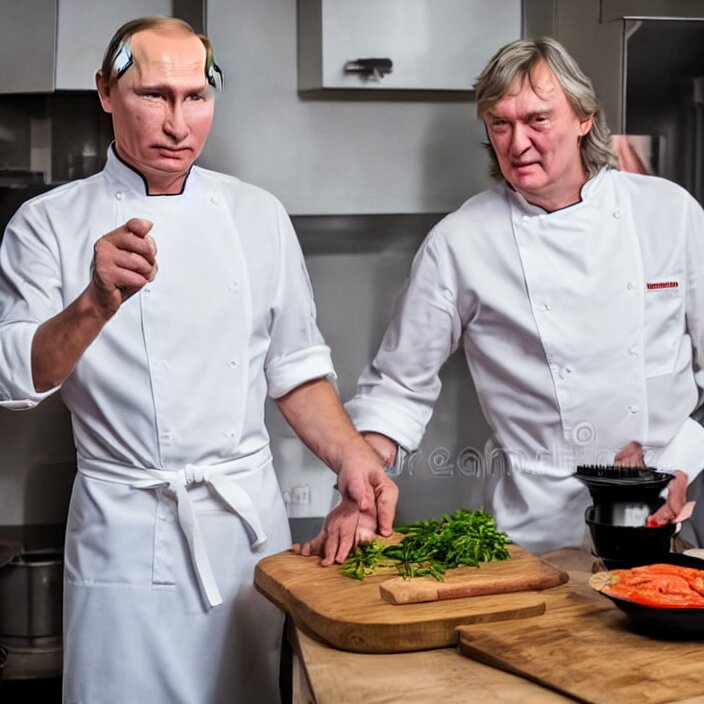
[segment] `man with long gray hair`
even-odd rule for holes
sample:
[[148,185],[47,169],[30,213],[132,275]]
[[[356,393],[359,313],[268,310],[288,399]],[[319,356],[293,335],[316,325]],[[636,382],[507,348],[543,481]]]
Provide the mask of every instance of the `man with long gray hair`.
[[499,525],[517,543],[532,551],[583,545],[586,539],[585,510],[590,501],[587,489],[572,476],[578,464],[642,464],[644,458],[677,471],[666,503],[649,518],[654,524],[673,522],[685,502],[687,482],[704,466],[704,430],[690,418],[701,395],[704,340],[704,216],[698,203],[682,188],[663,179],[618,171],[607,126],[591,82],[558,42],[545,38],[532,41],[520,40],[503,47],[488,64],[476,82],[477,113],[485,126],[496,185],[473,197],[435,226],[420,248],[379,351],[360,378],[358,392],[346,407],[357,427],[390,465],[400,447],[409,452],[418,448],[440,389],[439,369],[461,344],[485,415],[494,433],[485,450],[486,467],[500,474],[490,505]]

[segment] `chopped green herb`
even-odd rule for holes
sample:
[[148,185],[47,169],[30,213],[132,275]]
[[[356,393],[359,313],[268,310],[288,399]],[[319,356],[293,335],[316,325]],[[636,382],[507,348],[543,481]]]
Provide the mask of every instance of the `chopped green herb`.
[[377,541],[358,546],[352,551],[342,566],[342,573],[352,578],[361,579],[381,568],[395,568],[398,574],[406,578],[417,576],[430,576],[439,581],[444,580],[445,570],[463,565],[478,566],[484,562],[507,559],[509,555],[506,545],[511,542],[506,534],[498,531],[493,517],[483,510],[461,509],[452,514],[443,514],[439,520],[433,519],[397,526],[395,530],[404,536],[399,543],[390,545]]

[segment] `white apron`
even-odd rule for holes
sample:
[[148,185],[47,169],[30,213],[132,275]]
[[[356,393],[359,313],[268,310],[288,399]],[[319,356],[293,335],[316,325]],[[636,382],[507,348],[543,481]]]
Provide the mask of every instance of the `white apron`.
[[[267,538],[258,547],[251,526],[224,503],[216,490],[197,480],[185,487],[187,496],[177,502],[169,487],[135,488],[150,483],[142,477],[131,484],[117,480],[106,467],[80,471],[73,493],[65,551],[65,663],[64,702],[90,704],[138,701],[168,704],[219,704],[278,701],[278,670],[283,617],[253,586],[253,570],[257,561],[269,553],[286,549],[291,544],[286,513],[268,452],[264,451],[238,461],[228,480],[266,509],[258,511],[258,539]],[[208,565],[198,565],[191,554],[179,510],[183,501],[191,504],[221,605],[209,606],[207,591],[200,585]],[[108,479],[95,478],[102,472]]]

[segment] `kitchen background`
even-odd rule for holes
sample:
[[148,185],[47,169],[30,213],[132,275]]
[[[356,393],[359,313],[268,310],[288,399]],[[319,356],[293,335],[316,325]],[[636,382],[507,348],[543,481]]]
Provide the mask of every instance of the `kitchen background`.
[[[332,349],[343,400],[353,395],[358,375],[375,351],[417,246],[435,222],[489,184],[483,129],[477,121],[471,86],[483,65],[499,46],[517,37],[550,34],[562,40],[594,79],[613,132],[640,135],[655,171],[679,181],[702,200],[702,123],[704,7],[695,1],[555,0],[232,0],[2,0],[0,18],[0,226],[24,198],[59,183],[100,170],[112,132],[92,89],[92,76],[111,33],[125,19],[146,14],[175,14],[208,31],[226,77],[226,91],[218,96],[214,129],[200,163],[262,186],[280,198],[291,215],[305,253],[315,293],[320,326]],[[456,354],[443,369],[443,390],[420,451],[396,476],[401,489],[398,519],[404,521],[466,506],[481,506],[492,483],[475,460],[489,434],[462,359]],[[57,395],[29,413],[0,412],[0,524],[12,526],[63,522],[75,467],[69,417]],[[268,417],[281,485],[298,538],[312,533],[333,502],[333,476],[304,448],[271,404]],[[393,59],[393,72],[378,76],[343,72],[344,62],[366,57]]]

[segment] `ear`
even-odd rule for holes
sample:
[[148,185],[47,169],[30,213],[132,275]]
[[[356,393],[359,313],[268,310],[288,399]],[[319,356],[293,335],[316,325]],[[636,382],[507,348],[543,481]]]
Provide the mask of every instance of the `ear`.
[[110,96],[110,91],[107,82],[103,79],[102,72],[99,68],[95,73],[94,79],[102,108],[107,113],[112,113],[112,108]]
[[579,135],[580,139],[590,132],[593,124],[593,116],[590,115],[586,118],[580,122]]

